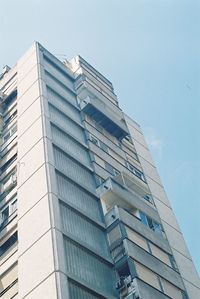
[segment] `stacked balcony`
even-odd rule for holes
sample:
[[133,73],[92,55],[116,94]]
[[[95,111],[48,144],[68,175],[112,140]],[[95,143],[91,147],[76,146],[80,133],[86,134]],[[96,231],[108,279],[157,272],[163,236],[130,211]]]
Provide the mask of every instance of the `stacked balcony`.
[[[120,299],[136,298],[155,299],[164,299],[171,298],[168,291],[162,287],[169,284],[178,299],[184,298],[184,286],[176,265],[173,259],[172,252],[169,244],[162,229],[162,225],[159,224],[160,220],[158,213],[152,202],[147,202],[145,198],[145,192],[149,191],[138,185],[137,193],[133,188],[134,184],[134,180],[129,178],[121,174],[113,178],[109,178],[97,188],[97,192],[101,198],[107,229],[110,250],[119,278],[116,286],[119,292]],[[148,225],[142,219],[141,214],[146,216],[153,221],[149,223],[155,223],[159,226]],[[143,269],[152,276],[153,281],[152,285],[145,280],[147,275],[142,273]]]
[[107,99],[87,81],[87,76],[82,75],[77,78],[76,87],[77,92],[80,103],[80,107],[82,111],[91,117],[101,126],[107,131],[118,139],[121,140],[129,134],[129,132],[124,119],[123,114],[119,107]]

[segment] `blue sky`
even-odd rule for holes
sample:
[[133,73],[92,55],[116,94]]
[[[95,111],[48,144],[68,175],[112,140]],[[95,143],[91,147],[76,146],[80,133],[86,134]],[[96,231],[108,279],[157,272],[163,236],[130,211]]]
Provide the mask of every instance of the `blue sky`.
[[21,0],[15,1],[1,0],[0,6],[1,12],[1,19],[0,34],[1,38],[0,53],[0,69],[5,64],[14,65],[18,58],[30,47],[34,40],[38,41],[54,54],[61,54],[58,58],[71,57],[80,54],[113,82],[121,107],[133,118],[140,123],[150,146],[153,157],[182,230],[197,268],[200,273],[200,215],[200,186],[199,181],[200,157],[200,139],[198,129],[200,118],[200,106],[199,102],[200,90],[199,84],[200,76],[200,0],[56,0]]

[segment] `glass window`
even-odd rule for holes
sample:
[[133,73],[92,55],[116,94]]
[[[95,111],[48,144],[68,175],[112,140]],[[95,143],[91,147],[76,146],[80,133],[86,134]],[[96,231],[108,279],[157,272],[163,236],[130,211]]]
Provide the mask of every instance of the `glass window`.
[[108,153],[108,146],[104,143],[101,141],[99,141],[101,149]]
[[16,241],[17,243],[17,232],[15,232],[7,241],[0,246],[0,256],[4,254]]
[[11,214],[15,212],[17,209],[17,199],[16,199],[11,203],[11,207],[10,212]]
[[158,223],[148,216],[142,212],[140,210],[139,214],[140,212],[140,218],[142,223],[143,223],[153,230],[158,233],[161,233],[162,235],[162,228],[161,224]]
[[153,202],[152,199],[151,195],[147,194],[144,196],[142,197],[147,201],[151,203]]
[[4,223],[8,220],[9,214],[9,207],[7,207],[1,212],[0,217],[0,225],[6,224]]
[[147,219],[145,214],[144,213],[140,211],[139,213],[140,215],[140,219],[143,224],[148,225]]
[[97,146],[99,146],[99,141],[95,136],[91,135],[90,134],[90,138],[91,142]]
[[145,181],[145,178],[143,173],[138,169],[128,162],[127,161],[127,166],[130,171],[139,178],[144,181]]

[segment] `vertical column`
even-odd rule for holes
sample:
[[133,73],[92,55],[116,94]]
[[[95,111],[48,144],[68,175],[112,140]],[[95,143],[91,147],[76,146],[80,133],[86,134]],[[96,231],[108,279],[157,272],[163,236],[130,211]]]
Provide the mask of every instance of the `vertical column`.
[[19,258],[19,298],[32,298],[53,299],[57,297],[55,266],[53,248],[52,230],[48,190],[45,148],[45,136],[43,127],[42,108],[42,103],[43,99],[41,93],[42,79],[41,81],[40,73],[38,45],[34,44],[32,48],[20,59],[17,66],[18,70],[18,203],[19,201],[18,210]]

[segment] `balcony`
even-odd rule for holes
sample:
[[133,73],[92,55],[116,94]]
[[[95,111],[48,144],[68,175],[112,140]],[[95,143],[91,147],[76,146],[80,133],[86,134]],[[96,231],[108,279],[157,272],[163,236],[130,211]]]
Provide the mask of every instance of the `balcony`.
[[112,179],[112,178],[107,179],[102,185],[97,188],[97,192],[101,199],[105,214],[109,210],[116,205],[120,206],[124,209],[131,211],[140,210],[151,217],[152,218],[159,222],[160,220],[157,212],[155,208],[150,204],[149,204],[142,198],[133,191],[130,191],[125,187],[115,181],[116,180],[118,180],[118,175],[117,177]]
[[139,247],[139,246],[135,244],[128,240],[124,240],[123,242],[125,247],[127,251],[127,255],[141,264],[142,264],[149,269],[150,269],[155,273],[156,273],[161,277],[162,277],[176,286],[180,289],[184,290],[184,287],[180,274],[170,267],[155,257]]
[[128,129],[124,121],[123,122],[123,117],[120,118],[109,109],[106,104],[96,98],[91,98],[88,96],[83,100],[81,101],[80,106],[81,110],[91,117],[100,125],[107,131],[118,139],[120,140],[127,136],[129,134]]
[[150,191],[148,186],[146,182],[139,176],[138,176],[132,172],[128,169],[127,170],[125,169],[124,171],[119,174],[121,175],[116,176],[115,179],[118,183],[126,188],[144,198],[146,195],[150,195]]
[[158,234],[141,222],[141,221],[137,216],[126,211],[122,208],[117,206],[114,206],[105,216],[106,224],[108,228],[114,221],[118,220],[122,222],[136,232],[143,236],[154,244],[156,245],[165,251],[171,254],[171,250],[168,241],[164,238],[162,234]]
[[152,299],[169,299],[169,297],[168,296],[164,294],[160,291],[153,287],[141,280],[137,278],[134,278],[135,281],[136,279],[139,294],[141,297],[139,298]]

